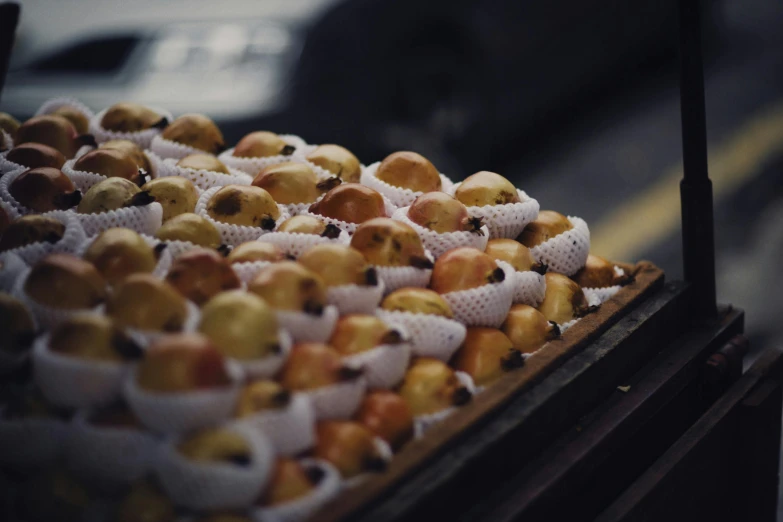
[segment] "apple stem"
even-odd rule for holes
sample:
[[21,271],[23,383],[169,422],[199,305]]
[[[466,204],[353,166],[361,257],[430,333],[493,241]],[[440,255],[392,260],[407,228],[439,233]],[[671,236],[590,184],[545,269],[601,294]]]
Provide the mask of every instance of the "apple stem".
[[410,261],[410,265],[415,268],[424,269],[431,269],[435,266],[432,261],[425,257],[413,257]]
[[549,321],[551,328],[547,336],[547,340],[554,340],[560,338],[561,334],[561,330],[558,324],[553,321]]
[[276,226],[276,221],[270,216],[267,215],[261,218],[261,228],[265,230],[274,230]]
[[503,370],[508,371],[524,366],[525,360],[521,351],[511,348],[508,354],[501,359],[501,366]]
[[498,267],[499,268],[494,269],[488,278],[488,283],[499,283],[505,281],[505,273],[502,268]]
[[321,237],[325,237],[330,239],[334,239],[338,238],[341,232],[341,229],[335,225],[330,223],[331,224],[326,224],[324,231],[321,233]]
[[169,121],[167,117],[162,117],[161,119],[154,123],[151,127],[157,129],[162,130],[166,128],[169,124]]
[[124,206],[129,207],[135,207],[146,206],[154,202],[155,202],[155,197],[148,191],[141,191],[133,196],[129,202]]
[[367,285],[372,286],[377,286],[379,283],[377,272],[374,267],[368,267],[365,272],[365,280]]
[[280,154],[284,156],[290,156],[296,149],[297,148],[292,145],[288,145],[288,144],[281,149]]
[[317,189],[322,192],[327,192],[342,183],[341,179],[337,177],[331,177],[317,183],[316,186]]
[[78,190],[74,190],[73,192],[66,194],[61,194],[56,198],[55,205],[62,210],[66,210],[76,206],[81,202],[82,197],[82,193]]
[[452,398],[452,404],[455,406],[462,406],[466,404],[472,400],[472,395],[470,391],[465,387],[458,387],[454,392]]
[[531,266],[531,271],[538,273],[540,275],[544,275],[547,273],[548,269],[548,265],[544,263],[536,263]]

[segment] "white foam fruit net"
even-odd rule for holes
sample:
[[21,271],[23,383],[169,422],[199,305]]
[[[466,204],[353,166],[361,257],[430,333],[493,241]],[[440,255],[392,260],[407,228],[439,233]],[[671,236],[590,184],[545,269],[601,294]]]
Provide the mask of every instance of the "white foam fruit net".
[[109,178],[100,174],[84,171],[77,170],[73,167],[77,159],[72,159],[67,161],[66,161],[61,170],[73,183],[76,187],[84,193],[88,191],[93,186]]
[[7,251],[7,253],[15,255],[22,259],[25,263],[31,266],[35,264],[48,255],[54,253],[76,253],[79,248],[86,240],[86,235],[80,223],[73,213],[69,211],[55,211],[44,214],[44,215],[55,219],[65,225],[65,231],[63,237],[55,243],[42,242],[38,242],[15,248]]
[[[114,140],[128,140],[138,145],[144,149],[149,148],[154,137],[160,134],[163,130],[156,128],[152,128],[134,132],[122,132],[112,131],[102,128],[101,122],[108,109],[105,109],[94,116],[90,121],[89,129],[98,143]],[[160,114],[161,118],[166,117],[169,121],[173,121],[173,115],[165,110],[153,107],[151,109]]]
[[232,423],[243,424],[264,434],[268,437],[277,453],[288,456],[294,456],[314,446],[315,442],[315,411],[308,397],[299,393],[294,393],[288,405],[282,409],[272,410],[263,410],[246,417],[231,421]]
[[252,282],[255,278],[263,269],[272,264],[271,262],[265,261],[255,261],[251,262],[246,262],[232,263],[231,267],[237,275],[241,282],[242,282],[246,285]]
[[269,478],[274,460],[274,451],[268,439],[262,434],[243,425],[229,425],[225,428],[239,433],[247,442],[250,448],[249,464],[242,466],[196,462],[182,455],[177,449],[178,439],[170,440],[161,447],[155,463],[155,472],[163,489],[176,505],[198,510],[239,509],[247,508],[253,504]]
[[136,381],[136,370],[132,370],[124,381],[122,393],[128,404],[143,425],[155,432],[166,434],[182,433],[217,424],[229,418],[234,409],[240,390],[240,386],[243,376],[241,368],[232,361],[227,361],[226,365],[234,381],[229,385],[213,389],[174,393],[160,393],[147,391],[139,387]]
[[367,381],[368,387],[372,389],[388,389],[392,388],[401,382],[409,364],[411,353],[411,347],[409,343],[402,343],[393,345],[381,345],[364,352],[343,358],[343,360],[352,366],[364,368],[364,376]]
[[219,187],[229,185],[250,185],[252,182],[252,178],[243,172],[229,167],[229,174],[200,169],[187,168],[178,166],[176,164],[178,160],[173,158],[161,159],[150,154],[151,157],[155,157],[155,163],[157,170],[157,177],[170,177],[172,176],[183,177],[193,182],[196,187],[202,191],[215,187]]
[[252,520],[259,522],[275,521],[280,522],[301,522],[306,520],[341,491],[343,482],[339,472],[333,465],[326,461],[318,459],[301,459],[300,464],[306,468],[319,468],[322,472],[322,477],[315,488],[305,495],[290,501],[272,506],[254,509],[252,513]]
[[[308,215],[316,218],[328,224],[332,224],[345,231],[350,235],[354,233],[359,224],[355,223],[350,223],[318,214],[313,213],[308,210],[300,211],[300,215]],[[397,208],[386,196],[382,195],[385,207],[385,213],[387,217],[391,217]]]
[[298,258],[305,252],[316,245],[325,244],[342,244],[346,245],[350,243],[350,237],[347,232],[341,230],[340,235],[333,239],[313,234],[294,233],[284,232],[271,232],[263,236],[263,241],[277,245],[288,255]]
[[93,111],[87,106],[85,104],[74,98],[64,97],[55,97],[44,102],[35,113],[35,116],[50,114],[59,109],[65,107],[69,107],[74,109],[84,115],[90,121],[95,115]]
[[525,304],[536,307],[543,301],[546,289],[546,281],[545,276],[532,271],[515,271],[512,277],[512,281],[514,288],[513,302],[518,303]]
[[433,357],[446,362],[460,346],[466,337],[466,326],[455,320],[435,315],[377,309],[374,313],[386,322],[402,325],[408,333],[412,348],[412,354],[416,356]]
[[[428,286],[432,273],[432,269],[426,269],[409,266],[387,266],[373,265],[377,273],[379,279],[382,280],[385,286],[385,293],[387,294],[404,287],[420,287],[425,288]],[[430,253],[425,251],[427,258],[434,259]]]
[[338,309],[341,315],[356,313],[372,313],[380,302],[384,294],[385,286],[383,281],[379,280],[377,285],[358,285],[352,284],[329,287],[327,290],[327,299],[329,303],[335,305]]
[[470,232],[462,231],[443,233],[439,233],[428,229],[412,221],[407,215],[409,207],[403,207],[396,210],[391,218],[405,223],[413,228],[417,233],[421,239],[426,249],[431,252],[434,257],[437,258],[447,251],[459,247],[471,247],[479,249],[483,252],[486,248],[489,238],[489,228],[484,224],[478,232]]
[[[410,189],[394,186],[376,177],[376,172],[381,162],[377,162],[362,168],[360,183],[369,187],[377,191],[388,198],[396,207],[408,206],[412,204],[415,199],[425,193],[420,191],[414,191]],[[446,192],[452,188],[453,184],[449,178],[440,173],[441,183],[441,190]]]
[[323,308],[323,313],[319,316],[296,311],[277,310],[276,314],[278,321],[284,329],[290,332],[296,342],[327,342],[331,336],[339,316],[339,310],[333,305],[329,305]]
[[[420,438],[431,428],[458,410],[458,407],[451,407],[431,414],[423,415],[414,417],[414,436],[416,439]],[[456,370],[455,374],[460,383],[474,396],[477,392],[475,385],[469,374]]]
[[152,139],[148,147],[151,152],[164,159],[171,158],[178,160],[193,154],[208,154],[208,152],[200,149],[163,138],[160,134],[156,134]]
[[75,215],[81,224],[87,236],[93,236],[110,228],[128,228],[145,235],[153,236],[162,223],[163,209],[159,203],[153,202],[148,205],[133,207],[128,207],[96,214],[84,214],[76,213]]
[[315,389],[300,392],[308,397],[313,405],[317,419],[348,419],[356,412],[367,389],[367,381],[361,376],[360,378]]
[[505,280],[498,283],[487,284],[479,287],[460,291],[446,293],[441,296],[450,304],[456,319],[468,326],[479,326],[500,327],[505,319],[513,301],[514,289],[513,275],[516,271],[506,263],[500,261],[496,264],[502,268],[505,274]]
[[260,158],[244,157],[237,157],[233,155],[234,148],[227,149],[218,156],[219,160],[228,166],[242,171],[253,177],[261,170],[268,166],[292,161],[305,162],[303,153],[307,143],[300,137],[293,135],[278,135],[287,144],[296,148],[291,155],[280,155]]
[[49,335],[45,334],[36,340],[33,347],[32,357],[35,382],[45,397],[53,404],[73,408],[87,407],[109,403],[118,397],[123,380],[129,368],[128,364],[92,360],[53,353],[48,349]]
[[[216,220],[209,216],[206,209],[209,201],[214,194],[223,187],[214,187],[201,194],[196,206],[195,213],[204,217],[214,224],[220,233],[223,243],[232,246],[236,246],[246,242],[255,240],[271,231],[258,227],[235,225],[221,222]],[[290,217],[285,207],[278,204],[280,215],[276,222],[276,228],[284,221]]]
[[69,433],[65,443],[65,458],[70,470],[74,471],[77,476],[91,480],[107,481],[113,484],[123,484],[130,483],[145,476],[151,469],[158,446],[158,440],[151,433],[135,428],[101,426],[90,424],[88,420],[89,410],[81,410],[71,423]]
[[[501,205],[487,205],[479,207],[467,207],[471,216],[478,217],[488,226],[490,233],[490,239],[501,238],[515,239],[522,231],[526,225],[537,218],[540,208],[538,201],[527,195],[524,191],[517,189],[520,202]],[[459,187],[460,183],[455,183],[452,189],[451,194]]]
[[590,233],[587,223],[580,218],[568,216],[573,228],[554,237],[530,249],[535,259],[548,265],[549,270],[569,276],[574,275],[586,262],[590,247]]

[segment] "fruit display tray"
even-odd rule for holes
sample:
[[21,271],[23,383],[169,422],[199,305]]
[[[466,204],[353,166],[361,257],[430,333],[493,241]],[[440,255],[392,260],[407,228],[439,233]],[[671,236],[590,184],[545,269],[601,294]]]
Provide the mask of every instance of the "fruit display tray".
[[[408,444],[396,455],[385,472],[371,476],[356,486],[345,490],[316,514],[312,521],[327,522],[342,520],[374,519],[362,515],[381,500],[388,500],[390,494],[417,474],[425,471],[429,462],[453,448],[470,429],[480,425],[495,415],[510,401],[531,391],[569,358],[584,349],[640,303],[662,288],[664,284],[664,272],[651,263],[644,261],[631,268],[635,275],[634,281],[620,290],[616,295],[601,305],[597,311],[583,318],[565,332],[559,339],[552,341],[530,356],[523,367],[509,373],[475,396],[471,403],[464,406],[425,433],[423,437]],[[407,502],[416,502],[414,498],[406,498]],[[556,386],[560,383],[547,383]]]

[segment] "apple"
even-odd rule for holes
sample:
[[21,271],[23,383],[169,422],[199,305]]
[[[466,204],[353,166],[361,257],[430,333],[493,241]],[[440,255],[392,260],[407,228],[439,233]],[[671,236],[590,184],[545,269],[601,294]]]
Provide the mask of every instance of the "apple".
[[277,410],[285,407],[290,403],[291,397],[291,393],[283,388],[281,384],[271,380],[258,380],[245,385],[241,391],[238,399],[234,415],[238,418],[248,417],[260,412],[271,410]]
[[321,343],[301,343],[294,346],[289,357],[279,375],[279,381],[287,389],[293,391],[300,391],[311,390],[358,378],[362,372],[344,366],[340,354],[331,346]]
[[25,282],[24,291],[32,300],[40,304],[54,308],[71,310],[92,308],[103,302],[106,297],[106,282],[94,266],[90,263],[70,254],[58,254],[49,255],[33,266]]
[[92,263],[103,276],[109,285],[114,286],[127,276],[134,273],[152,273],[158,263],[158,256],[153,248],[147,243],[143,237],[133,230],[124,228],[110,228],[100,233],[92,242],[83,255],[84,259]]
[[475,207],[501,205],[521,202],[517,190],[511,182],[499,174],[487,171],[481,171],[468,177],[455,190],[454,197],[469,207]]
[[594,309],[588,305],[581,287],[576,283],[564,275],[555,273],[549,273],[545,274],[546,282],[546,290],[544,298],[538,309],[548,321],[552,321],[558,324],[563,324],[585,315]]
[[286,260],[286,255],[280,247],[275,244],[262,241],[249,241],[239,245],[232,250],[226,258],[231,263],[260,262],[276,262]]
[[226,386],[232,382],[226,370],[224,358],[207,337],[201,334],[186,333],[162,336],[151,343],[137,368],[136,380],[139,387],[151,392],[171,393],[201,390]]
[[123,178],[114,177],[106,179],[94,185],[86,192],[76,208],[77,212],[81,214],[96,214],[134,206],[145,206],[154,202],[154,198],[147,192],[140,189],[135,183]]
[[275,201],[267,191],[259,187],[239,185],[227,185],[218,190],[210,199],[206,208],[207,214],[214,220],[230,224],[262,228],[268,230],[274,229],[276,220],[280,217],[280,211]]
[[107,149],[98,149],[88,152],[79,158],[73,163],[73,168],[78,171],[89,172],[102,175],[106,177],[117,177],[127,179],[137,184],[143,183],[143,179],[136,163],[132,158],[123,152],[117,150]]
[[292,261],[282,261],[266,267],[260,271],[248,286],[248,291],[258,295],[276,309],[289,311],[302,312],[318,316],[322,314],[327,302],[326,285],[319,275],[309,270],[299,263]]
[[114,285],[113,291],[107,299],[105,313],[112,318],[121,326],[151,331],[168,332],[177,332],[182,330],[188,314],[188,310],[185,299],[170,285],[151,274],[143,273],[135,273],[126,277]]
[[180,454],[193,461],[207,463],[222,462],[245,466],[249,465],[252,459],[250,444],[240,433],[218,427],[205,429],[189,436],[178,444],[177,450]]
[[359,224],[374,218],[386,216],[385,203],[380,193],[366,186],[356,183],[340,184],[325,194],[323,198],[309,206],[309,212],[349,223]]
[[314,467],[308,468],[293,459],[281,457],[276,460],[272,473],[271,478],[262,495],[259,504],[263,506],[273,506],[287,503],[302,497],[313,491],[322,477],[322,472],[320,468]]
[[81,192],[76,189],[71,180],[58,169],[49,167],[41,167],[27,170],[12,181],[8,187],[9,194],[22,205],[36,212],[41,213],[56,210],[67,210],[79,204],[81,199]]
[[482,223],[480,218],[471,218],[465,205],[455,198],[443,192],[427,192],[416,198],[407,210],[407,217],[413,222],[423,227],[438,233],[445,233],[465,231],[481,234]]
[[55,115],[43,115],[33,117],[25,122],[18,128],[15,140],[15,146],[31,142],[40,143],[51,147],[59,151],[66,158],[73,158],[80,146],[80,142],[77,138],[77,131],[69,121],[61,116]]
[[386,462],[379,454],[375,446],[373,433],[363,425],[352,421],[319,421],[316,426],[317,436],[317,443],[313,453],[315,457],[328,461],[336,467],[345,480],[365,472],[375,471],[377,472],[385,470]]
[[223,291],[241,288],[241,282],[228,261],[215,250],[200,248],[196,248],[181,255],[173,262],[166,277],[166,281],[176,289],[181,295],[200,306],[217,294]]
[[122,102],[111,106],[107,109],[102,118],[100,123],[102,128],[108,130],[116,132],[136,132],[151,128],[162,128],[168,123],[167,119],[151,109],[141,105],[128,102]]
[[96,314],[78,314],[62,322],[52,331],[49,343],[49,348],[53,353],[97,361],[111,362],[118,363],[141,358],[143,354],[142,348],[122,330],[110,318]]
[[517,239],[521,243],[529,248],[539,245],[556,236],[573,228],[573,226],[566,216],[554,211],[544,210],[539,212],[538,218],[527,225]]
[[615,264],[602,257],[591,254],[587,258],[585,266],[580,269],[572,278],[577,284],[583,288],[605,288],[618,285],[623,286],[627,284],[633,280],[633,276],[628,274],[618,275],[615,271]]
[[334,177],[319,182],[314,172],[310,166],[304,163],[288,162],[266,166],[254,178],[252,185],[262,188],[268,191],[277,203],[286,204],[312,203],[324,193],[341,183],[340,178]]
[[9,151],[5,158],[8,161],[31,168],[47,167],[61,169],[66,160],[63,154],[58,150],[52,147],[38,143],[31,142],[18,145]]
[[163,212],[162,221],[166,222],[172,218],[182,214],[195,212],[196,205],[199,198],[199,192],[194,183],[185,177],[173,176],[168,176],[149,181],[141,187],[142,191],[146,191],[162,206]]
[[294,152],[295,148],[285,143],[277,134],[266,131],[255,131],[244,136],[238,143],[234,149],[233,156],[243,158],[258,158],[282,155],[288,156]]
[[155,237],[164,241],[183,241],[192,243],[199,246],[215,249],[219,247],[221,243],[221,237],[219,232],[213,223],[207,219],[194,213],[187,212],[175,216],[165,221],[159,229],[155,232]]
[[418,268],[432,268],[432,262],[426,257],[424,248],[420,238],[414,229],[405,223],[389,218],[382,217],[372,219],[361,224],[356,230],[351,239],[351,246],[362,253],[370,265],[385,266],[412,266]]
[[489,240],[485,249],[485,253],[496,260],[503,261],[509,264],[517,271],[534,271],[543,275],[549,267],[536,261],[528,247],[513,239],[503,239],[499,238]]
[[505,372],[524,365],[524,359],[521,352],[513,347],[512,341],[501,331],[495,328],[479,327],[468,327],[466,337],[462,345],[454,355],[451,362],[453,368],[471,375],[477,385],[484,386],[488,385],[500,378]]
[[104,142],[99,145],[99,150],[115,150],[123,153],[132,159],[138,168],[142,169],[150,176],[152,176],[152,171],[150,162],[143,149],[135,143],[129,140],[120,139],[118,140],[111,140]]
[[351,356],[369,350],[381,345],[404,343],[402,335],[399,331],[390,327],[383,321],[374,315],[360,314],[352,314],[341,317],[337,322],[328,343],[343,356]]
[[264,300],[238,289],[217,294],[203,305],[198,330],[209,338],[218,350],[225,356],[245,361],[263,358],[280,353],[279,332],[279,325],[273,309]]
[[166,127],[161,134],[162,138],[213,154],[217,154],[225,149],[224,139],[220,130],[210,118],[201,114],[186,114],[177,118]]
[[0,237],[0,252],[22,247],[28,245],[41,242],[52,243],[56,243],[61,240],[65,233],[65,225],[60,221],[51,217],[32,214],[23,216],[9,224]]
[[230,174],[230,172],[226,165],[224,164],[213,155],[204,153],[198,153],[194,154],[191,154],[179,160],[176,165],[179,167],[197,170],[203,170],[225,174]]
[[506,275],[503,271],[491,257],[477,249],[469,247],[459,247],[450,250],[441,255],[435,262],[430,283],[430,288],[440,294],[466,290],[479,287],[485,285],[504,281]]
[[341,230],[336,226],[332,224],[327,224],[321,220],[313,216],[305,215],[297,215],[283,221],[276,231],[283,232],[316,235],[333,239],[339,237]]
[[533,353],[543,346],[547,342],[559,338],[560,330],[557,323],[548,321],[543,314],[531,306],[523,304],[515,304],[511,308],[505,321],[501,327],[501,329],[511,341],[514,347],[523,353]]
[[367,428],[378,437],[384,439],[391,447],[395,451],[399,450],[404,444],[413,438],[414,432],[413,414],[407,403],[399,394],[385,390],[376,390],[367,394],[363,400],[355,416],[355,420]]
[[470,401],[472,396],[469,390],[461,384],[453,369],[441,361],[433,358],[420,357],[414,360],[407,372],[398,392],[408,405],[413,415],[418,416],[432,414],[450,407],[463,405]]
[[431,290],[422,288],[411,287],[398,289],[385,297],[381,303],[381,308],[385,310],[407,312],[417,314],[424,314],[435,315],[448,318],[453,318],[453,313],[450,306],[438,293]]
[[408,151],[399,151],[391,154],[384,159],[377,168],[375,176],[379,179],[395,187],[406,188],[415,192],[429,192],[441,190],[442,185],[439,172],[431,162],[419,154]]
[[319,146],[307,155],[306,159],[310,162],[330,172],[341,179],[345,183],[359,183],[361,174],[361,164],[357,157],[347,149],[341,146],[333,144],[324,144]]
[[319,275],[328,287],[333,287],[351,284],[360,285],[378,285],[377,277],[374,268],[370,267],[361,252],[347,245],[331,244],[321,244],[313,247],[304,252],[298,259],[298,263]]

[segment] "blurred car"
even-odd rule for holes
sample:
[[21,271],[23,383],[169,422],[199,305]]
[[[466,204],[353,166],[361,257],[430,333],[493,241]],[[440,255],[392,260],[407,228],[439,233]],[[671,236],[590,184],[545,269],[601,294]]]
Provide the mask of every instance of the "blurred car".
[[262,128],[299,134],[312,143],[335,142],[349,147],[367,164],[395,150],[412,149],[431,157],[441,170],[455,176],[501,165],[504,161],[524,154],[561,122],[578,117],[579,109],[594,103],[595,95],[642,78],[645,64],[673,64],[676,47],[676,0],[626,2],[622,0],[560,0],[549,2],[442,0],[226,0],[219,2],[200,0],[138,0],[131,3],[105,0],[26,0],[1,108],[25,118],[47,98],[62,95],[76,97],[97,110],[122,99],[167,108],[174,113],[203,112],[217,120],[230,143],[247,132]]
[[301,47],[303,30],[335,0],[235,0],[228,2],[197,0],[136,0],[129,2],[114,0],[25,0],[0,107],[20,117],[29,117],[47,99],[56,96],[74,96],[96,110],[122,100],[131,100],[147,105],[165,107],[174,113],[203,112],[220,121],[259,115],[284,103],[285,81]]

